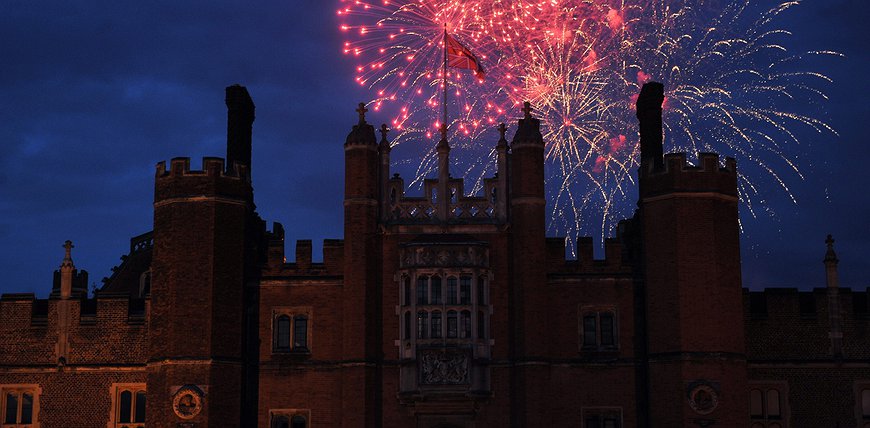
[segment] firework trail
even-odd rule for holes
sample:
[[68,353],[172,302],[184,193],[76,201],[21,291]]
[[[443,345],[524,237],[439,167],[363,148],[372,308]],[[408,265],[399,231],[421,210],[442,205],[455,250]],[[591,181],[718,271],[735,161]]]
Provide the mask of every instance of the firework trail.
[[737,158],[740,163],[739,192],[751,215],[769,211],[765,198],[780,191],[794,200],[787,182],[802,178],[793,148],[801,143],[793,131],[795,125],[837,135],[824,121],[796,112],[795,105],[827,99],[818,87],[831,81],[823,74],[798,68],[806,55],[840,55],[826,50],[794,55],[787,50],[788,31],[777,27],[777,16],[798,5],[796,0],[761,8],[748,0],[718,4],[716,0],[464,0],[341,0],[338,14],[346,40],[342,50],[357,61],[355,82],[374,91],[370,105],[391,115],[395,145],[416,149],[401,161],[414,168],[414,186],[433,172],[444,78],[441,74],[443,28],[478,54],[488,72],[484,83],[459,70],[448,70],[452,167],[467,179],[471,193],[480,191],[483,177],[494,173],[495,126],[500,122],[513,123],[522,102],[529,100],[542,120],[547,168],[546,187],[551,205],[548,232],[566,236],[571,249],[578,234],[609,235],[617,220],[629,215],[634,205],[634,175],[638,160],[637,128],[633,108],[640,86],[650,79],[665,83],[664,129],[667,151],[710,151]]

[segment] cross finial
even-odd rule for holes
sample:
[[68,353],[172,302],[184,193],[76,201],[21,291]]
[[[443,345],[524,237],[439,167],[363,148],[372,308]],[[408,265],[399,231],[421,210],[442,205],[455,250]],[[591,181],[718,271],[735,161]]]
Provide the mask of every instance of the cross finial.
[[532,108],[530,102],[526,101],[522,110],[524,113],[524,118],[527,119],[531,119],[531,113],[533,109]]
[[383,140],[386,140],[387,134],[389,131],[389,129],[386,124],[382,124],[380,128],[380,132]]
[[500,139],[504,139],[505,138],[506,130],[506,126],[504,123],[500,123],[499,127],[498,125],[498,130],[500,134]]
[[357,109],[355,110],[358,112],[359,116],[359,124],[361,125],[366,123],[365,118],[365,113],[369,110],[365,107],[365,103],[361,102],[360,102]]
[[63,246],[65,250],[65,259],[71,259],[71,249],[75,247],[74,246],[70,240],[66,240]]

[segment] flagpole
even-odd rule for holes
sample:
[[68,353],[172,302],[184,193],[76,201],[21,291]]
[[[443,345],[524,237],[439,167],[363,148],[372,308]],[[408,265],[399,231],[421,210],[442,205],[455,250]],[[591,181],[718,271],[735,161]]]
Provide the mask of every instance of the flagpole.
[[448,60],[447,51],[448,53],[447,46],[448,41],[447,38],[447,25],[445,21],[444,26],[444,30],[443,47],[444,51],[443,68],[443,82],[444,86],[443,91],[443,119],[442,138],[446,139],[447,117],[447,70]]

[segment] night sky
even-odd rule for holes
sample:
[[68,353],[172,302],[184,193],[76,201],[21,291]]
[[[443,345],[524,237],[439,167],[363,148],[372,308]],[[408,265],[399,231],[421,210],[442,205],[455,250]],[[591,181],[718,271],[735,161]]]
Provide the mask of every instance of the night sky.
[[[247,87],[257,105],[253,148],[253,177],[258,211],[265,220],[284,223],[290,261],[296,239],[313,239],[317,260],[323,238],[342,238],[343,142],[356,119],[355,104],[372,96],[353,82],[352,61],[342,55],[335,1],[307,0],[253,2],[229,1],[55,1],[5,0],[0,15],[0,259],[0,292],[33,292],[46,297],[51,287],[52,272],[61,264],[64,240],[74,241],[73,261],[97,284],[129,249],[129,238],[151,230],[154,166],[158,161],[190,155],[192,167],[199,168],[201,156],[225,156],[226,116],[223,88],[236,82]],[[870,59],[870,3],[865,0],[812,0],[788,12],[780,22],[795,32],[788,44],[793,51],[835,50],[846,57],[818,59],[808,67],[830,76],[835,82],[822,86],[831,98],[826,104],[799,108],[831,123],[839,137],[802,130],[799,163],[806,178],[789,182],[798,203],[793,205],[786,196],[768,201],[777,215],[752,218],[742,210],[743,286],[758,290],[767,286],[807,288],[824,286],[824,236],[833,233],[840,262],[840,285],[861,289],[870,286],[870,166],[867,129],[870,120]],[[370,112],[370,124],[389,120]]]

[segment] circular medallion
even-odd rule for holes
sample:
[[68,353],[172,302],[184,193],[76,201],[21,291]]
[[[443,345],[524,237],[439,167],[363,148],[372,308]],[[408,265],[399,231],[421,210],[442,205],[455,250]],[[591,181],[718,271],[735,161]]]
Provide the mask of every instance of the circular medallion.
[[689,392],[689,405],[697,414],[705,415],[714,411],[718,406],[718,395],[714,389],[711,386],[702,384],[695,387]]
[[202,393],[198,388],[192,385],[185,385],[176,392],[173,398],[173,409],[176,415],[183,419],[191,419],[197,416],[202,411]]

